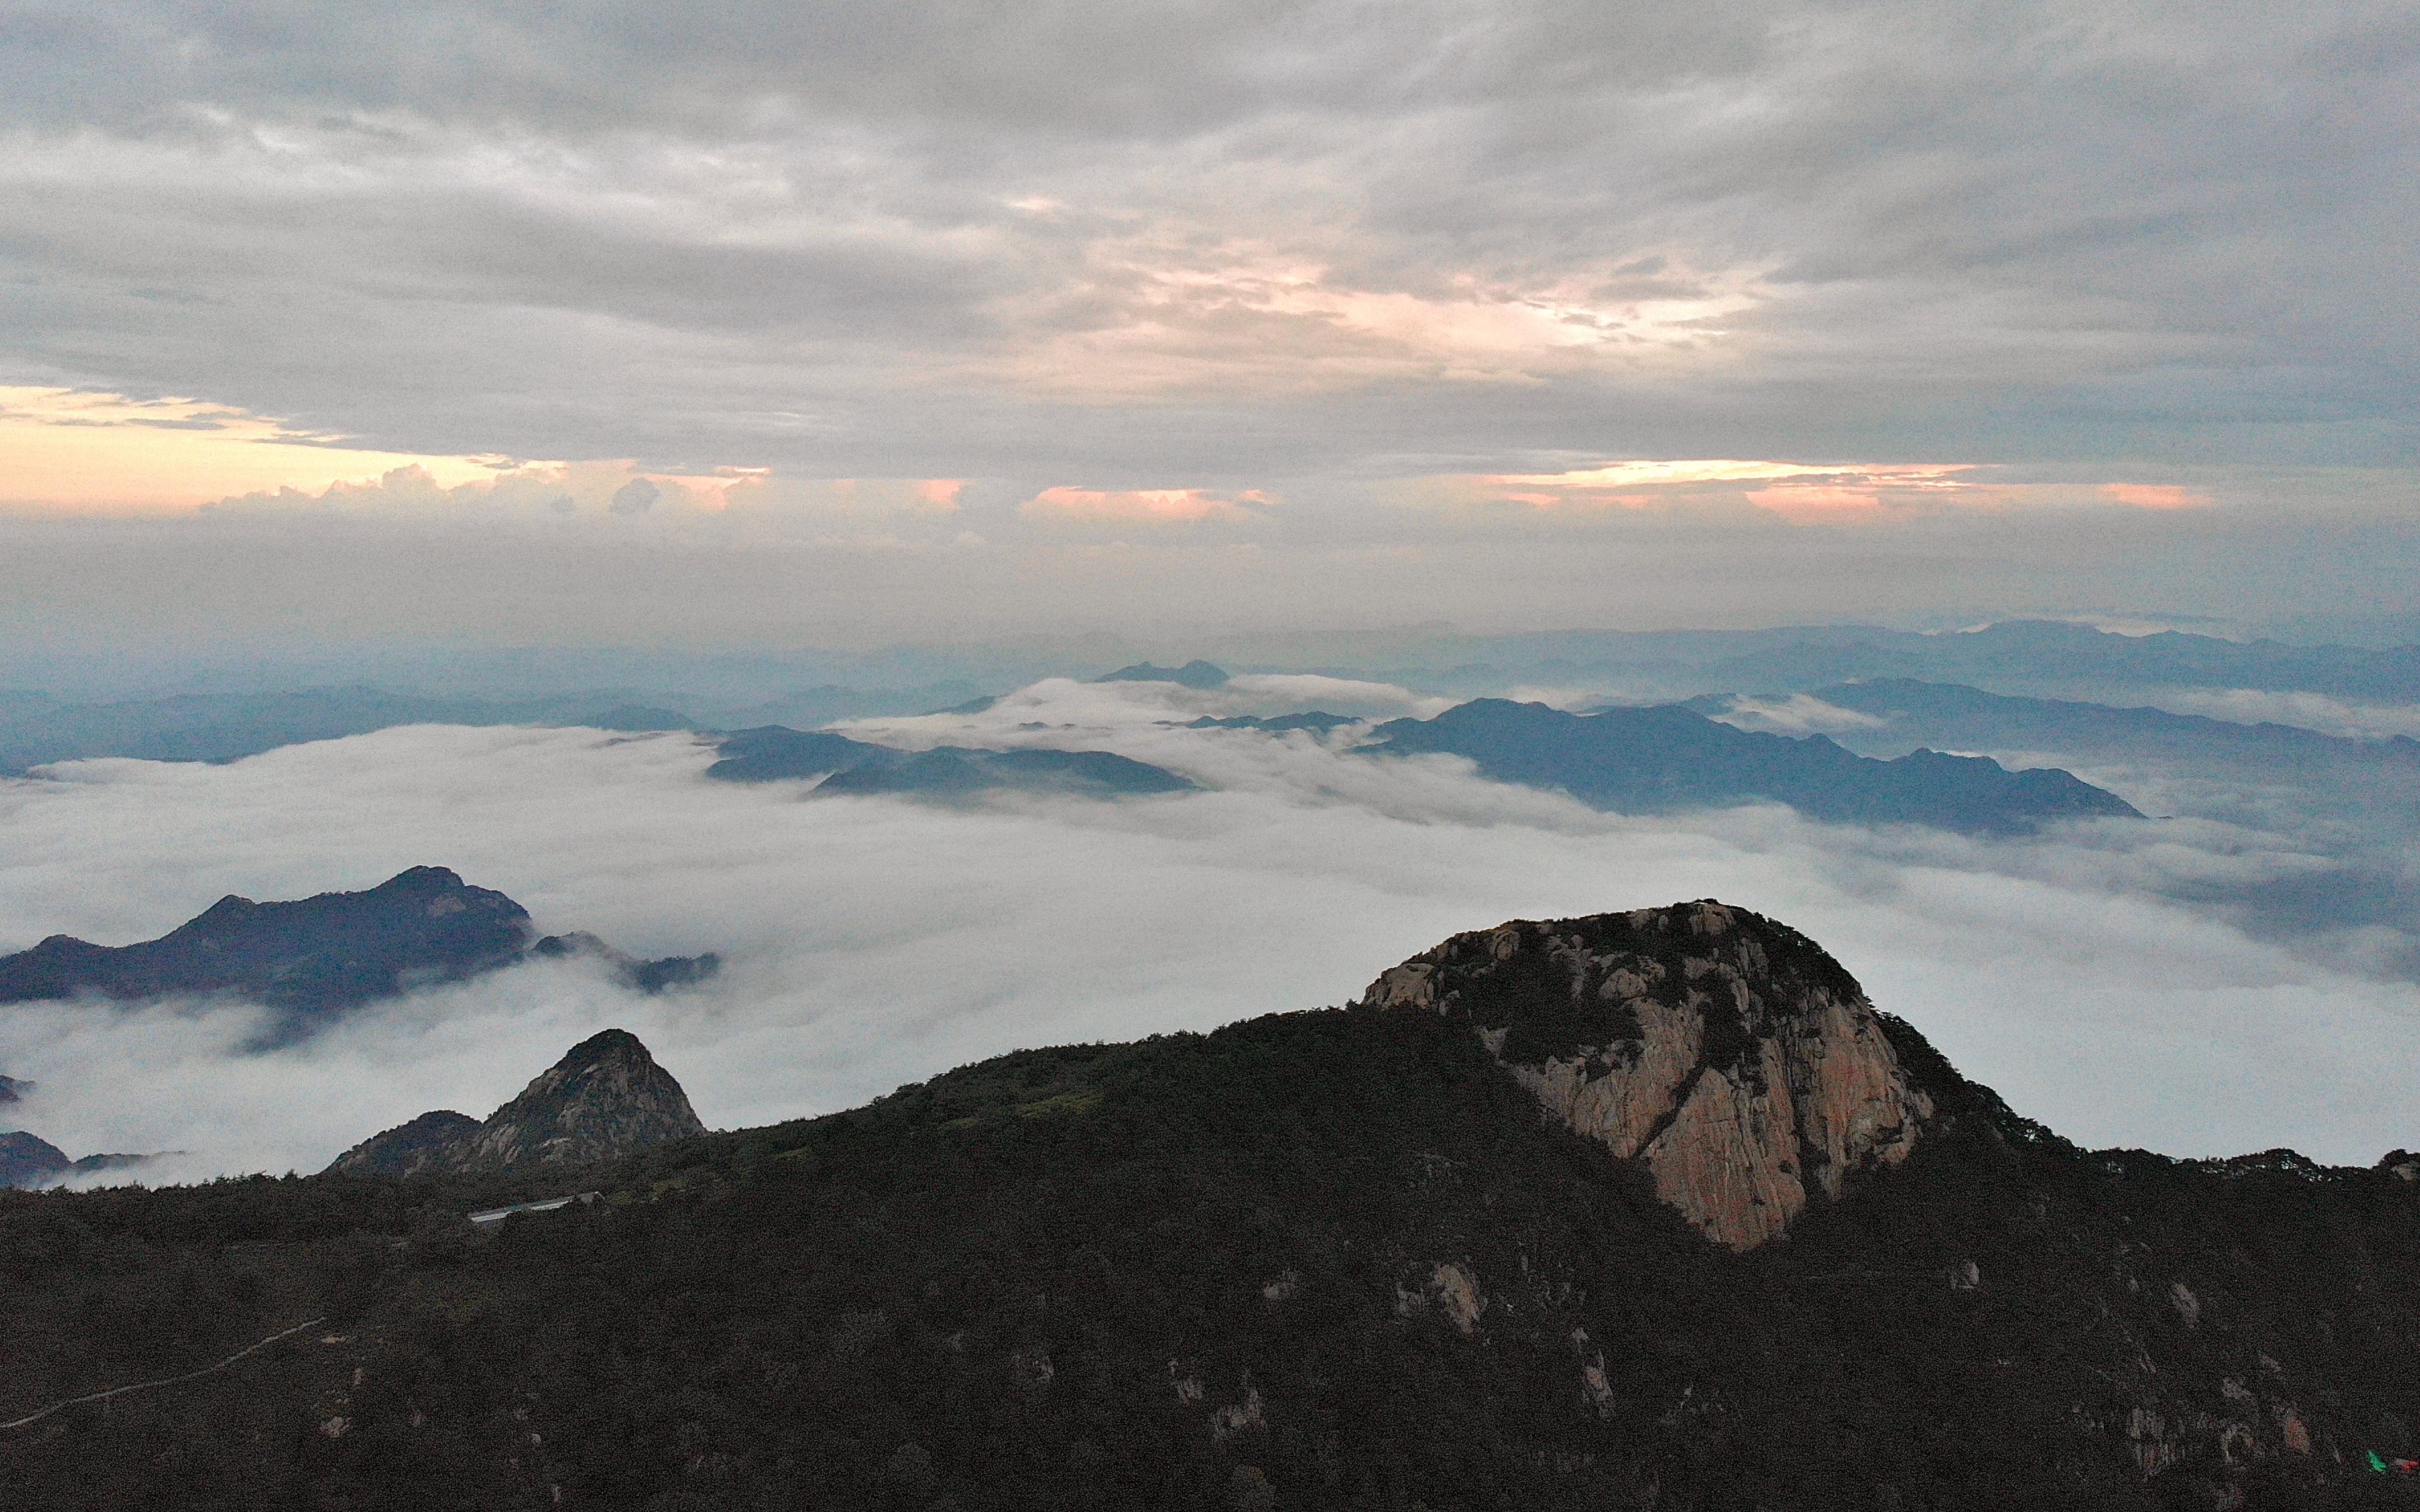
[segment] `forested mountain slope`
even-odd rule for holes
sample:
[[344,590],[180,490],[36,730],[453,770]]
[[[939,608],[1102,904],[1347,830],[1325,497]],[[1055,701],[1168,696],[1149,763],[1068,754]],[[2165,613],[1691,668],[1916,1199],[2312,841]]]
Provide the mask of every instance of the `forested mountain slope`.
[[[1961,1077],[1809,940],[1744,910],[1694,903],[1466,934],[1384,974],[1360,1004],[1127,1044],[1025,1051],[913,1086],[852,1113],[666,1145],[599,1167],[408,1181],[329,1177],[162,1191],[0,1196],[0,1253],[13,1298],[0,1418],[163,1360],[194,1358],[327,1309],[328,1327],[219,1378],[0,1435],[0,1469],[24,1505],[632,1507],[2203,1508],[2420,1505],[2410,1482],[2366,1470],[2366,1454],[2412,1451],[2420,1361],[2420,1162],[2326,1170],[2282,1152],[2215,1165],[2073,1148]],[[1797,1183],[1798,1205],[1751,1236],[1667,1177],[1738,1157]],[[471,1235],[461,1211],[586,1186],[608,1197]]]

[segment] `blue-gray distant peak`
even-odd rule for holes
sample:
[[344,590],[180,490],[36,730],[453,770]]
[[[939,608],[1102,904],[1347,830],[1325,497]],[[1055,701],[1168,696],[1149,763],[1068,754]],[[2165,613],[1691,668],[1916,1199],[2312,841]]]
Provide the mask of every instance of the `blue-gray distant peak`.
[[1595,807],[1632,812],[1656,812],[1762,800],[1785,803],[1816,819],[1872,824],[1909,823],[1988,835],[2022,832],[2055,819],[2142,815],[2118,796],[2055,768],[2009,772],[1992,760],[1920,750],[1888,762],[1855,755],[1824,736],[1795,738],[1740,731],[1677,705],[1610,709],[1586,717],[1541,705],[1489,699],[1462,704],[1430,720],[1400,719],[1377,727],[1380,754],[1439,752],[1466,756],[1495,779],[1562,790]]
[[854,740],[827,731],[803,732],[777,725],[735,732],[722,737],[719,744],[721,759],[706,769],[706,777],[723,781],[756,782],[825,776],[893,752],[887,748]]
[[472,978],[535,955],[599,952],[634,986],[669,985],[707,976],[719,963],[710,955],[647,963],[611,952],[590,935],[566,935],[533,942],[529,913],[503,892],[468,885],[448,868],[415,867],[362,892],[329,892],[301,901],[260,903],[231,894],[162,938],[121,947],[101,946],[60,933],[0,961],[0,1003],[89,997],[132,1002],[173,995],[226,995],[282,1011],[271,1039],[291,1039],[345,1011],[420,986]]
[[1164,768],[1105,751],[997,750],[945,747],[917,752],[861,742],[828,732],[801,732],[775,726],[736,733],[721,741],[721,759],[707,768],[706,777],[741,783],[822,777],[814,791],[819,795],[893,794],[952,798],[996,791],[1030,791],[1100,797],[1192,791],[1196,784]]
[[1353,717],[1319,711],[1270,717],[1237,716],[1225,717],[1201,717],[1184,726],[1192,729],[1251,729],[1280,733],[1295,730],[1309,730],[1323,733],[1339,727],[1362,722]]
[[1197,689],[1210,689],[1224,686],[1229,680],[1229,674],[1222,669],[1205,660],[1196,659],[1180,668],[1170,669],[1158,667],[1147,661],[1123,668],[1095,679],[1102,683],[1125,681],[1147,682],[1168,682]]
[[1196,784],[1164,768],[1109,752],[1029,749],[996,751],[944,748],[862,764],[834,774],[814,789],[818,795],[891,794],[952,798],[997,791],[1052,793],[1096,798],[1194,791]]

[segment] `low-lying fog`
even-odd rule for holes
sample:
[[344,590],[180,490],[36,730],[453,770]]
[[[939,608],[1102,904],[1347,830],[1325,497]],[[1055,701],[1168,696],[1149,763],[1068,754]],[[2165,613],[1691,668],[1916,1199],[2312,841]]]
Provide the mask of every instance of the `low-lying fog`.
[[1435,711],[1400,688],[1267,676],[1201,693],[1164,684],[1036,684],[978,715],[860,721],[848,733],[890,741],[1110,748],[1183,772],[1211,791],[1120,802],[1018,797],[957,809],[887,798],[807,799],[799,781],[745,788],[704,779],[713,750],[688,734],[624,736],[567,729],[417,727],[276,750],[223,767],[93,760],[0,784],[0,951],[60,932],[112,945],[158,936],[231,891],[263,901],[368,887],[412,864],[442,864],[527,904],[541,931],[586,929],[636,954],[721,952],[720,978],[658,999],[628,995],[580,962],[537,963],[366,1011],[301,1046],[245,1056],[250,1011],[221,1003],[0,1008],[0,1072],[39,1084],[12,1118],[72,1154],[185,1150],[145,1179],[319,1167],[357,1139],[434,1106],[485,1116],[584,1034],[615,1024],[638,1032],[720,1128],[838,1109],[960,1063],[1016,1047],[1208,1027],[1255,1014],[1346,1001],[1384,967],[1462,929],[1714,896],[1797,925],[1839,956],[1881,1008],[1911,1018],[1966,1072],[2075,1140],[2203,1156],[2289,1144],[2328,1162],[2364,1163],[2420,1138],[2420,994],[2242,932],[2178,897],[2263,885],[2323,863],[2261,835],[2201,821],[2095,822],[2013,842],[1814,825],[1770,807],[1648,820],[1598,813],[1559,796],[1481,781],[1455,758],[1376,761],[1346,753],[1350,738],[1178,728],[1195,716],[1320,708],[1373,717]]

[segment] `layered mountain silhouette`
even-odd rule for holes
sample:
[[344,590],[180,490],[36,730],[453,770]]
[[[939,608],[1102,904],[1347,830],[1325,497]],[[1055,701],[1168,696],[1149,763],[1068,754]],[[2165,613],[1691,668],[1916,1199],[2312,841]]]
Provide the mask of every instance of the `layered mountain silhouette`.
[[1270,717],[1237,716],[1222,717],[1202,717],[1187,723],[1185,727],[1192,729],[1250,729],[1276,732],[1308,730],[1323,733],[1337,728],[1362,722],[1353,717],[1319,711]]
[[1095,682],[1167,682],[1200,690],[1205,690],[1225,686],[1230,680],[1229,674],[1222,669],[1205,660],[1196,659],[1177,668],[1163,668],[1147,661],[1125,667],[1097,677]]
[[582,1042],[483,1122],[449,1110],[433,1111],[376,1135],[347,1151],[328,1168],[333,1174],[410,1177],[439,1173],[493,1173],[551,1165],[586,1164],[705,1132],[678,1081],[655,1062],[644,1043],[627,1031],[609,1028]]
[[[132,1427],[96,1410],[0,1444],[13,1500],[25,1507],[185,1504],[201,1472],[225,1505],[307,1479],[320,1500],[407,1504],[639,1506],[1370,1508],[1927,1508],[1941,1512],[2215,1512],[2412,1505],[2419,1487],[2368,1466],[2420,1452],[2420,1159],[2397,1150],[2373,1169],[2326,1167],[2285,1150],[2213,1162],[2076,1148],[1957,1073],[1912,1026],[1876,1011],[1846,966],[1783,923],[1710,900],[1469,932],[1382,971],[1356,1004],[1122,1044],[1017,1051],[829,1117],[702,1137],[676,1087],[627,1034],[597,1036],[484,1123],[435,1114],[348,1153],[338,1170],[426,1179],[272,1181],[0,1201],[16,1381],[104,1381],[134,1318],[178,1318],[193,1358],[214,1358],[289,1323],[301,1303],[219,1273],[273,1263],[319,1286],[331,1340],[150,1399],[138,1427],[206,1458],[114,1453]],[[562,1193],[572,1162],[606,1200],[531,1216],[480,1241],[458,1213]]]
[[708,778],[743,783],[821,777],[813,792],[826,795],[890,794],[951,799],[1005,791],[1050,793],[1099,797],[1192,791],[1196,784],[1160,767],[1105,751],[996,750],[946,747],[913,752],[861,742],[828,732],[801,732],[777,726],[735,733],[720,742],[721,759],[706,769]]
[[72,1159],[58,1148],[28,1132],[0,1132],[0,1188],[32,1189],[54,1185],[80,1175],[138,1167],[157,1157],[148,1154],[105,1153]]
[[132,1003],[170,995],[227,995],[280,1010],[287,1031],[296,1032],[363,1004],[436,983],[464,980],[536,955],[595,954],[606,960],[633,986],[651,991],[710,975],[720,963],[712,954],[644,963],[612,951],[588,934],[535,939],[527,910],[500,891],[471,886],[446,868],[416,866],[365,892],[329,892],[301,901],[260,903],[232,895],[160,939],[111,948],[59,934],[0,961],[0,1004],[90,996]]
[[1592,806],[1632,812],[1657,812],[1760,800],[1781,802],[1817,819],[1874,824],[1916,824],[1983,834],[2019,833],[2056,819],[2142,815],[2121,798],[2057,769],[2008,770],[1990,759],[1920,750],[1889,762],[1859,756],[1823,735],[1794,738],[1737,729],[1679,705],[1609,709],[1594,715],[1571,714],[1540,704],[1482,698],[1426,720],[1398,719],[1377,726],[1368,749],[1384,756],[1438,752],[1468,757],[1482,775],[1498,780],[1562,790]]

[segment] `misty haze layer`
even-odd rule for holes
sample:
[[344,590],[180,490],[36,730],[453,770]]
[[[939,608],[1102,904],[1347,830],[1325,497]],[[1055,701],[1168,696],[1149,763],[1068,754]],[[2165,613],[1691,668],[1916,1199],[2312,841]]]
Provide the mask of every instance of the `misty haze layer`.
[[629,1026],[684,1083],[709,1125],[737,1126],[846,1105],[977,1057],[1022,1045],[1142,1035],[1346,999],[1378,968],[1459,929],[1715,895],[1792,922],[1838,954],[1884,1009],[1904,1014],[2021,1109],[2084,1141],[2205,1155],[2289,1143],[2325,1160],[2370,1162],[2420,1121],[2412,990],[2245,933],[2177,896],[2182,884],[2239,887],[2290,872],[2308,858],[2212,822],[2089,821],[2014,841],[1811,825],[1771,806],[1643,821],[1596,812],[1554,794],[1485,782],[1454,757],[1375,761],[1346,750],[1355,733],[1183,728],[1192,718],[1347,703],[1360,716],[1434,712],[1398,688],[1265,677],[1202,692],[1162,685],[1037,684],[974,715],[856,723],[849,733],[904,744],[1109,749],[1179,772],[1208,791],[1115,800],[1012,797],[968,809],[871,796],[803,801],[806,784],[708,782],[713,748],[690,735],[421,726],[281,749],[220,767],[93,760],[0,786],[0,830],[15,864],[0,879],[0,949],[63,932],[108,944],[157,935],[225,892],[277,899],[364,885],[415,864],[445,864],[525,903],[541,932],[577,922],[642,955],[721,952],[721,976],[670,998],[640,998],[581,960],[535,962],[363,1014],[304,1045],[245,1056],[257,1015],[225,1004],[36,1005],[0,1016],[0,1070],[39,1086],[10,1115],[63,1149],[191,1150],[157,1175],[317,1167],[357,1140],[434,1106],[483,1111],[597,1027]]

